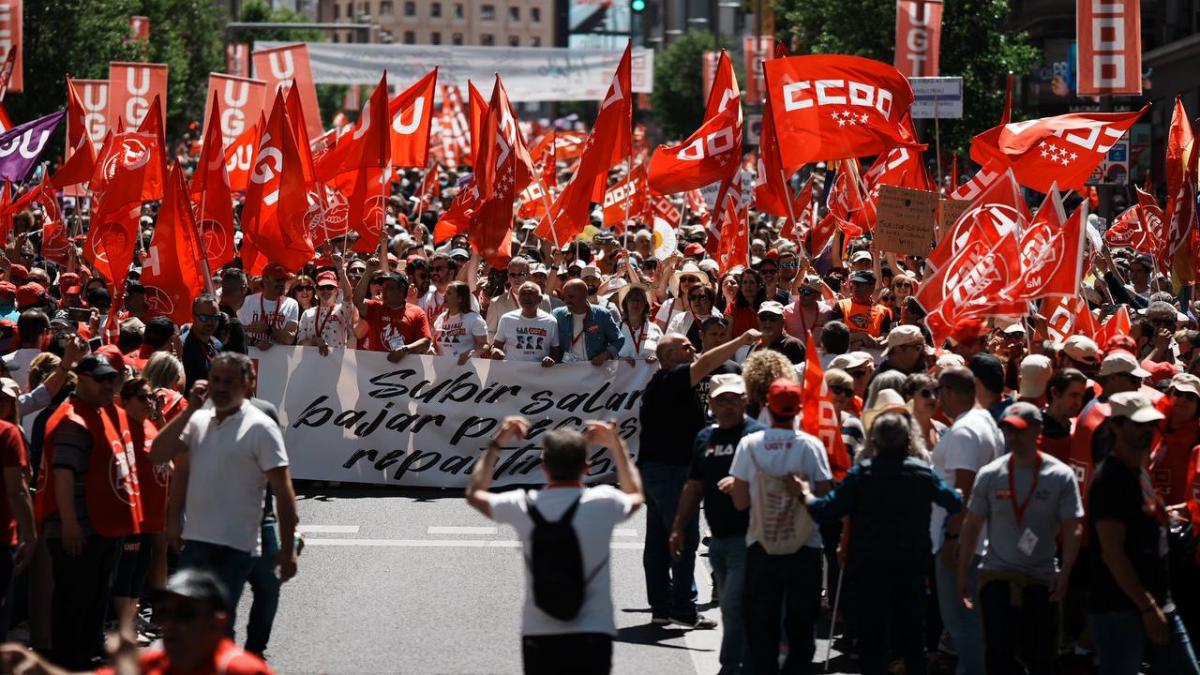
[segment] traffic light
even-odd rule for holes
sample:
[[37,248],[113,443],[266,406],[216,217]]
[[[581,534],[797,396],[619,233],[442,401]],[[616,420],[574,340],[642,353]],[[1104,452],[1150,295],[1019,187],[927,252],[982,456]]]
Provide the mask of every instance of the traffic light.
[[642,13],[647,7],[647,0],[630,0],[629,4],[630,8],[633,13]]

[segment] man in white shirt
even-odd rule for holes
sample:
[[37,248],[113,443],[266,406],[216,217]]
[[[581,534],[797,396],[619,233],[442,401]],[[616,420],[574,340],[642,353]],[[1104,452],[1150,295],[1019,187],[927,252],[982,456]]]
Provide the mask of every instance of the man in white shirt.
[[[609,550],[613,528],[633,514],[644,502],[639,472],[633,464],[614,423],[588,420],[585,435],[571,429],[556,429],[543,434],[542,468],[548,483],[542,491],[515,490],[502,493],[489,492],[495,466],[503,447],[523,444],[530,428],[527,419],[509,416],[476,463],[466,493],[467,502],[490,519],[512,525],[520,537],[526,561],[526,592],[522,615],[522,639],[525,674],[559,673],[606,674],[611,670],[612,640],[616,633],[613,615]],[[569,517],[578,542],[584,584],[582,602],[573,618],[564,621],[544,611],[546,597],[535,597],[535,590],[545,579],[535,579],[532,570],[546,561],[534,561],[531,543],[535,529],[532,512],[550,524]],[[619,489],[604,485],[585,489],[582,482],[588,470],[588,444],[608,447],[615,465]]]
[[273,263],[265,267],[262,278],[262,292],[247,296],[238,313],[238,320],[245,326],[247,344],[265,350],[275,344],[294,345],[298,330],[300,311],[297,301],[283,294],[287,283],[294,275],[279,264]]
[[780,617],[783,616],[789,650],[782,672],[807,672],[815,654],[815,624],[819,617],[822,576],[822,540],[819,530],[807,515],[803,516],[809,529],[809,537],[792,553],[769,554],[759,540],[759,534],[771,530],[762,519],[768,512],[763,504],[753,504],[759,493],[755,486],[767,476],[784,479],[786,492],[795,502],[794,507],[803,510],[803,481],[811,485],[812,494],[820,496],[829,492],[832,478],[826,451],[818,438],[794,429],[795,418],[800,414],[803,390],[796,381],[781,378],[769,385],[767,404],[771,428],[748,434],[739,441],[730,470],[733,480],[729,488],[735,507],[740,510],[751,509],[751,523],[745,539],[748,547],[744,591],[745,621],[751,662],[755,664],[756,672],[778,672],[770,665],[761,665],[778,663],[780,639]]
[[221,578],[229,594],[230,632],[236,624],[234,613],[239,598],[261,548],[261,524],[267,484],[275,494],[280,543],[277,561],[281,581],[287,581],[296,574],[295,528],[298,522],[295,498],[282,436],[277,424],[247,400],[247,389],[254,376],[252,363],[246,355],[226,351],[213,359],[208,381],[197,381],[190,392],[188,408],[164,427],[151,445],[151,461],[160,464],[175,459],[177,472],[187,472],[186,524],[171,519],[167,524],[167,539],[178,546],[181,540],[180,568],[206,568]]
[[[510,260],[507,269],[507,289],[491,298],[486,315],[486,320],[489,336],[495,337],[501,317],[509,313],[519,310],[521,306],[518,296],[518,291],[525,282],[532,281],[531,268],[529,260],[521,256],[516,256]],[[544,296],[539,293],[542,298],[540,307],[548,313],[551,309],[551,304]]]
[[540,309],[543,301],[540,287],[531,280],[519,285],[517,293],[519,308],[501,315],[496,326],[491,358],[525,362],[539,362],[546,367],[553,366],[558,358],[558,322],[552,315]]
[[[961,366],[943,370],[938,379],[938,399],[943,411],[953,422],[934,448],[932,460],[934,468],[947,483],[961,492],[965,501],[969,502],[978,471],[1003,453],[1005,445],[1003,436],[990,413],[976,403],[976,381],[971,371]],[[962,675],[985,675],[985,666],[981,618],[977,607],[969,609],[960,602],[957,591],[958,541],[964,515],[960,513],[949,517],[944,509],[935,505],[931,521],[931,533],[935,554],[940,550],[939,560],[934,563],[939,604],[943,622],[950,634],[958,654],[957,674]],[[964,585],[974,602],[977,590],[978,559],[968,566],[970,577]],[[986,529],[976,550],[976,559],[981,555],[986,541]]]

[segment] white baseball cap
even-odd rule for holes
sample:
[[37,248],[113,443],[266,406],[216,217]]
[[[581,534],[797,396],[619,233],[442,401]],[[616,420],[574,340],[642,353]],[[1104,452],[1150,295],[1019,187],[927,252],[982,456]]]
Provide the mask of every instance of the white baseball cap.
[[746,394],[746,388],[744,380],[742,376],[737,374],[716,374],[711,377],[710,382],[709,398],[715,398],[723,394],[730,393],[735,393],[741,395]]
[[1140,378],[1150,377],[1151,373],[1143,369],[1135,357],[1125,351],[1115,351],[1104,358],[1100,366],[1099,377],[1117,374],[1125,374]]
[[1124,417],[1136,423],[1154,422],[1166,418],[1151,402],[1147,396],[1139,391],[1117,393],[1109,397],[1108,402],[1111,408],[1111,417]]

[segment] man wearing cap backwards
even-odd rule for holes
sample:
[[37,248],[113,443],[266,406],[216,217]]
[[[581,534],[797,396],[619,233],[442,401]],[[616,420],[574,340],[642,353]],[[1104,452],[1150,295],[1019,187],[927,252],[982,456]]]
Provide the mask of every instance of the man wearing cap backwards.
[[246,297],[242,306],[238,311],[238,319],[245,326],[248,345],[264,350],[268,349],[275,344],[289,345],[294,343],[298,328],[299,314],[299,306],[296,300],[283,294],[287,283],[294,275],[279,264],[273,263],[265,267],[262,278],[262,291]]
[[[359,322],[360,348],[372,351],[387,352],[389,361],[395,363],[410,353],[427,354],[432,344],[432,335],[429,317],[422,308],[408,301],[409,278],[400,272],[390,273],[383,276],[382,295],[380,299],[368,298],[370,284],[379,266],[378,260],[372,257],[365,273],[354,290],[354,304],[363,320]],[[364,335],[361,327],[364,322],[366,330]]]
[[878,368],[877,373],[895,370],[907,375],[923,371],[924,367],[927,347],[924,336],[918,326],[904,325],[894,327],[889,333],[885,341],[884,359]]
[[136,534],[142,515],[135,454],[124,410],[113,404],[119,373],[106,356],[92,354],[83,358],[74,368],[78,378],[75,393],[58,407],[47,423],[41,477],[35,508],[53,561],[54,591],[51,614],[54,661],[68,668],[83,669],[103,653],[103,628],[116,567],[121,553],[123,537]]
[[721,673],[734,674],[750,670],[745,655],[746,637],[743,605],[747,548],[745,538],[749,523],[747,514],[735,507],[729,493],[734,480],[729,474],[735,450],[743,437],[766,427],[746,415],[747,398],[744,379],[738,374],[718,374],[711,377],[708,403],[716,421],[699,432],[695,439],[694,454],[670,536],[670,547],[673,556],[678,557],[684,547],[686,526],[693,518],[702,499],[706,520],[713,534],[707,548],[720,596],[721,617],[724,625],[720,655]]
[[894,319],[891,310],[881,303],[875,301],[874,294],[876,279],[875,274],[869,270],[855,271],[851,276],[852,296],[835,304],[830,313],[830,319],[844,321],[851,331],[851,348],[878,347],[880,337],[891,329]]
[[327,356],[331,349],[341,349],[351,346],[351,337],[359,320],[357,305],[349,299],[354,296],[345,268],[345,262],[341,255],[336,253],[332,255],[335,271],[326,270],[319,273],[316,280],[317,302],[301,315],[297,337],[297,344],[318,347],[322,356]]
[[1082,492],[1087,493],[1087,487],[1091,479],[1093,468],[1111,452],[1115,440],[1114,431],[1108,423],[1111,410],[1107,400],[1117,393],[1138,391],[1142,384],[1142,379],[1151,374],[1142,368],[1134,356],[1124,351],[1115,351],[1105,357],[1101,363],[1098,378],[1102,386],[1100,395],[1087,404],[1079,415],[1072,437],[1069,459],[1069,463],[1074,470]]
[[773,301],[766,301],[761,304],[757,313],[759,329],[761,333],[761,338],[750,346],[749,353],[763,349],[769,349],[782,353],[794,365],[805,362],[806,354],[806,346],[804,342],[786,333],[784,329],[784,308],[780,303]]
[[747,550],[745,613],[750,657],[758,673],[777,673],[782,615],[789,649],[782,671],[789,673],[809,672],[815,651],[814,628],[819,615],[822,574],[822,541],[820,531],[809,521],[811,534],[794,552],[769,554],[758,537],[769,528],[762,521],[769,505],[754,502],[768,495],[759,485],[768,476],[783,479],[787,495],[802,501],[806,494],[804,483],[810,484],[813,495],[820,497],[829,492],[832,476],[824,446],[816,437],[794,429],[795,419],[800,414],[803,390],[800,384],[782,377],[770,385],[767,395],[767,406],[771,427],[748,434],[738,443],[730,471],[734,480],[729,489],[735,508],[752,511],[746,537]]
[[1171,598],[1167,538],[1168,519],[1165,505],[1154,489],[1145,466],[1159,422],[1164,418],[1143,392],[1126,391],[1112,394],[1106,402],[1111,408],[1110,424],[1116,439],[1112,452],[1099,463],[1089,488],[1089,535],[1098,545],[1091,546],[1092,585],[1089,606],[1089,626],[1099,660],[1101,674],[1136,675],[1144,659],[1151,663],[1151,673],[1192,674],[1200,673],[1188,636]]
[[[965,367],[951,367],[942,371],[938,378],[938,401],[943,411],[954,423],[944,433],[932,451],[932,462],[935,469],[944,480],[962,493],[965,500],[969,502],[977,472],[1002,453],[1005,441],[992,416],[977,404],[975,376]],[[958,672],[962,675],[981,675],[985,672],[981,620],[978,609],[962,605],[958,592],[959,549],[958,542],[963,514],[949,515],[939,507],[934,510],[930,533],[939,559],[934,565],[939,606],[943,622],[950,633],[958,653]],[[964,583],[967,590],[973,594],[977,586],[975,576],[979,555],[982,551],[982,542],[975,550]]]
[[[1054,605],[1066,597],[1068,582],[1079,553],[1084,511],[1073,471],[1066,464],[1037,450],[1037,442],[1043,426],[1042,412],[1030,402],[1017,402],[1008,407],[1000,422],[1009,452],[982,467],[976,476],[960,535],[958,563],[958,595],[968,608],[974,604],[973,595],[966,585],[979,536],[987,526],[988,544],[979,567],[978,599],[983,621],[987,673],[1053,673],[1057,666],[1060,609]],[[1056,558],[1062,533],[1062,564],[1060,570]]]
[[685,336],[675,333],[666,334],[659,342],[656,353],[660,366],[645,388],[639,415],[641,424],[638,465],[642,472],[647,504],[647,521],[643,562],[653,622],[661,625],[673,622],[696,627],[711,628],[713,623],[698,615],[695,604],[697,593],[694,581],[695,554],[699,543],[698,520],[695,516],[686,523],[684,544],[678,557],[673,560],[668,540],[694,451],[695,437],[706,425],[706,405],[697,395],[701,382],[732,357],[738,348],[760,338],[757,330],[750,331],[697,357],[694,347]]
[[508,312],[500,317],[492,346],[491,358],[522,362],[537,362],[549,368],[562,356],[558,338],[558,323],[554,316],[542,309],[543,299],[540,287],[531,280],[517,285],[516,289],[519,308]]

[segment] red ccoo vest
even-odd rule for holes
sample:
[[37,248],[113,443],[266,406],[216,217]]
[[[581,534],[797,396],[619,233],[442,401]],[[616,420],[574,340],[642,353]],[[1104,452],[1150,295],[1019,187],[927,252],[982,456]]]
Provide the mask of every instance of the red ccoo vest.
[[1092,462],[1092,442],[1096,429],[1111,415],[1111,406],[1106,402],[1095,401],[1091,406],[1084,417],[1077,419],[1071,442],[1068,463],[1074,471],[1079,486],[1081,497],[1085,506],[1087,502],[1087,491],[1093,471]]

